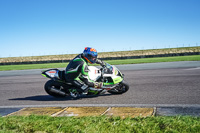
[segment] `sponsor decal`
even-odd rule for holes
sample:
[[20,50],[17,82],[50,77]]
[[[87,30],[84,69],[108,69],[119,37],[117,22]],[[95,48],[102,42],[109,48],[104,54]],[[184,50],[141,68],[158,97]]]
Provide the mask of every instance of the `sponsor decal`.
[[50,71],[47,73],[56,73],[56,71]]

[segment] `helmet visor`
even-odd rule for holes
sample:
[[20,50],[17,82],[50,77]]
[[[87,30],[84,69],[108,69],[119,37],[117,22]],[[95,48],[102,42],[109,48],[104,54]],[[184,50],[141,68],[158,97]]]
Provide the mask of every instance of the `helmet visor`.
[[97,55],[95,54],[92,55],[88,54],[88,58],[87,56],[88,60],[92,63],[95,63],[97,58]]

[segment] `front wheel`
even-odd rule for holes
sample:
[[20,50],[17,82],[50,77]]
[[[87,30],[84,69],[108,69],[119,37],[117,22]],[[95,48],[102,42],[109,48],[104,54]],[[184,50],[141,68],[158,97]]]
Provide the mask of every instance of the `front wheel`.
[[129,90],[129,86],[128,83],[127,83],[123,81],[119,84],[119,85],[111,90],[107,91],[112,94],[122,94],[128,91]]

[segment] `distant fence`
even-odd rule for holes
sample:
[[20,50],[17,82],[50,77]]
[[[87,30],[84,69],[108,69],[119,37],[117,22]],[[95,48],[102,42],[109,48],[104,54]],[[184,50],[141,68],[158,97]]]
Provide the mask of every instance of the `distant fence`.
[[[102,60],[114,60],[129,59],[133,59],[146,58],[161,57],[165,57],[180,56],[195,55],[200,55],[200,52],[186,52],[184,53],[175,53],[163,54],[151,55],[147,55],[131,56],[127,56],[115,57],[111,57],[99,58]],[[66,63],[70,61],[71,60],[49,60],[47,61],[33,61],[17,62],[12,62],[0,63],[0,65],[14,65],[29,64],[38,64],[53,63]]]

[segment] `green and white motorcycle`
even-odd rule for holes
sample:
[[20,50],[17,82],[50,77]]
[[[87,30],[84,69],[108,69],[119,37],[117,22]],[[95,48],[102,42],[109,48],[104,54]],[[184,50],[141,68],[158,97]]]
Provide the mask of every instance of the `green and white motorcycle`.
[[[87,93],[82,95],[99,95],[104,94],[107,92],[111,93],[112,94],[122,94],[128,91],[129,90],[129,86],[124,80],[124,74],[123,74],[114,66],[107,63],[105,63],[105,67],[101,68],[100,69],[94,66],[88,66],[89,70],[89,78],[92,80],[96,82],[103,82],[103,87],[99,89],[94,88],[90,87]],[[48,78],[50,78],[50,80],[46,82],[46,83],[44,86],[45,91],[50,95],[56,97],[63,97],[70,96],[71,89],[72,89],[76,88],[70,83],[66,82],[65,77],[65,70],[61,71],[57,69],[49,69],[42,72],[42,75]]]

